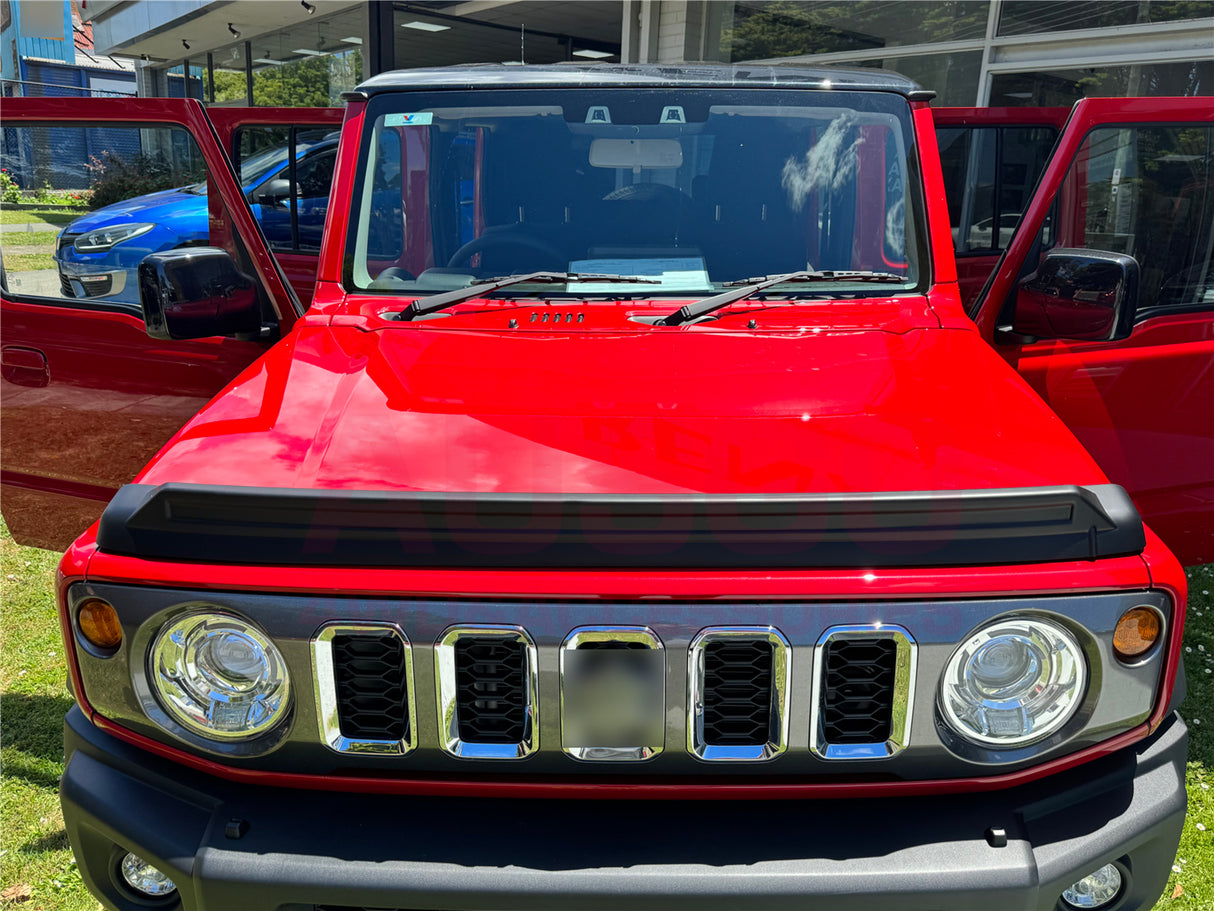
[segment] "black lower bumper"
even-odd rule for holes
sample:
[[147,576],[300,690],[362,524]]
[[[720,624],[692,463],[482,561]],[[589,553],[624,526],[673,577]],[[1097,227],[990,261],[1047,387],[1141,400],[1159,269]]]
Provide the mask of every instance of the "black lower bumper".
[[[973,795],[817,801],[600,801],[434,798],[292,790],[236,784],[183,769],[99,732],[75,709],[68,715],[62,801],[67,830],[85,881],[108,909],[148,910],[123,889],[115,871],[122,854],[132,850],[170,874],[180,889],[163,911],[310,911],[314,908],[455,909],[462,911],[740,909],[920,909],[924,911],[1055,911],[1063,888],[1108,862],[1118,862],[1125,878],[1123,893],[1109,911],[1151,908],[1167,880],[1184,820],[1186,729],[1177,715],[1138,747],[1019,788]],[[993,847],[985,834],[990,827],[1007,830],[1006,846]],[[242,836],[227,825],[231,819],[245,820]]]

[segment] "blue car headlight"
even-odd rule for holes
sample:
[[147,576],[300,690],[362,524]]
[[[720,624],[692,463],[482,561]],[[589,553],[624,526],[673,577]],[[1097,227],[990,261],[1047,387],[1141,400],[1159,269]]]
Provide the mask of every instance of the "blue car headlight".
[[128,223],[115,225],[86,232],[77,237],[74,245],[77,251],[83,253],[97,253],[109,251],[115,245],[146,233],[154,228],[155,224],[143,223]]

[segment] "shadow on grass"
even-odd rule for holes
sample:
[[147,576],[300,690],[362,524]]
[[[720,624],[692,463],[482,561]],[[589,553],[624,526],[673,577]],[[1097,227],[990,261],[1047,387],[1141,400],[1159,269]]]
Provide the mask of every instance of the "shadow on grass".
[[38,854],[48,851],[70,850],[70,844],[65,830],[61,828],[55,832],[45,835],[40,838],[27,842],[21,846],[20,851],[25,854]]
[[[7,693],[0,695],[0,741],[7,752],[4,774],[28,778],[32,783],[42,785],[42,773],[33,778],[22,773],[22,765],[31,771],[48,764],[61,764],[63,760],[63,719],[73,704],[68,696],[37,694]],[[57,777],[50,786],[56,787]]]

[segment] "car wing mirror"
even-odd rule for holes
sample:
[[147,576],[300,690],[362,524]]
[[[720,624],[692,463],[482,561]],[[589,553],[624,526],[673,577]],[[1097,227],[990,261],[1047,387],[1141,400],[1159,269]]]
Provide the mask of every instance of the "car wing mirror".
[[269,331],[263,326],[261,302],[256,282],[241,271],[229,253],[223,249],[211,247],[195,247],[154,253],[143,259],[138,268],[139,288],[145,326],[150,337],[166,340],[180,340],[222,336],[253,340],[265,337]]
[[1081,249],[1056,249],[1047,254],[1036,273],[1022,282],[1018,289],[1011,332],[1027,337],[1092,341],[1116,340],[1128,337],[1132,329],[1139,291],[1140,267],[1133,257],[1118,253]]
[[253,202],[262,205],[284,205],[291,195],[291,180],[284,178],[276,178],[266,182],[257,189],[254,194]]

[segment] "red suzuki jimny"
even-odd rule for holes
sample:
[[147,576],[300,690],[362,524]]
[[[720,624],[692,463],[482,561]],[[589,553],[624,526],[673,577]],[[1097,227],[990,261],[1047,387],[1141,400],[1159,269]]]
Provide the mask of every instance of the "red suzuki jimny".
[[[1214,109],[1206,99],[1103,99],[1076,104],[1039,179],[1014,164],[947,201],[929,92],[882,70],[564,65],[417,70],[377,76],[347,96],[320,246],[298,221],[315,192],[252,193],[231,163],[272,133],[295,163],[305,112],[208,116],[195,101],[5,100],[5,127],[56,153],[91,131],[186,160],[210,213],[207,242],[148,252],[137,269],[142,306],[8,288],[4,291],[4,515],[21,541],[72,543],[62,563],[58,602],[76,706],[67,717],[62,809],[83,878],[106,908],[199,911],[649,909],[1137,909],[1151,906],[1169,875],[1185,811],[1181,641],[1186,593],[1182,562],[1214,559]],[[959,293],[956,248],[1005,251],[968,308]],[[134,230],[59,239],[88,249],[140,242]],[[254,208],[290,227],[270,244]],[[995,192],[1018,183],[1025,207]]]

